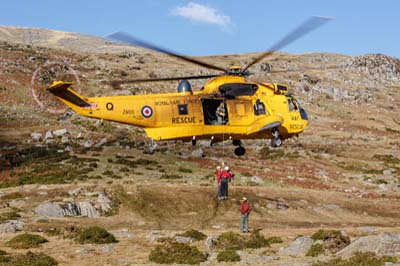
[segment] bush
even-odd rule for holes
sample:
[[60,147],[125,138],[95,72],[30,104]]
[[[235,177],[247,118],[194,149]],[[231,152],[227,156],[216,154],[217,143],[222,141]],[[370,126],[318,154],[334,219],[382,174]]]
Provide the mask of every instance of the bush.
[[37,247],[41,244],[49,241],[41,236],[26,233],[16,236],[6,243],[9,247],[17,249],[25,249]]
[[271,237],[267,239],[269,243],[270,244],[283,243],[282,239],[279,237]]
[[15,220],[21,217],[16,211],[11,211],[13,212],[8,212],[0,214],[0,223],[11,220]]
[[77,234],[75,238],[75,239],[78,243],[85,244],[89,243],[92,244],[99,244],[114,243],[119,242],[115,239],[114,235],[110,234],[109,232],[102,228],[98,227],[94,226],[96,227],[91,227],[80,230]]
[[319,262],[314,263],[313,266],[356,266],[354,265],[361,266],[381,266],[385,265],[385,262],[396,262],[396,258],[386,256],[382,257],[377,257],[375,253],[371,252],[367,252],[363,253],[361,252],[357,252],[354,256],[346,260],[341,258],[336,258],[329,261],[323,262],[317,261]]
[[0,251],[0,256],[8,255],[7,254],[5,251],[1,250]]
[[43,253],[38,253],[38,254],[28,251],[25,255],[21,254],[22,255],[10,256],[0,256],[0,266],[49,266],[58,265],[57,261],[53,258]]
[[260,230],[255,230],[252,234],[250,239],[246,242],[246,248],[250,248],[255,249],[263,247],[269,247],[270,245],[269,241],[265,237],[260,234]]
[[230,232],[226,232],[222,234],[221,234],[216,242],[216,247],[221,249],[230,250],[240,250],[246,247],[246,242],[244,238],[240,235],[236,233]]
[[224,251],[220,251],[217,256],[217,261],[220,262],[222,261],[227,262],[234,262],[242,260],[235,250],[222,250]]
[[196,241],[200,241],[206,239],[207,237],[208,236],[203,233],[192,229],[193,230],[189,230],[181,234],[177,234],[177,236],[189,237],[195,239]]
[[174,264],[172,263],[181,264],[198,264],[201,262],[206,261],[207,255],[201,252],[195,247],[193,247],[185,243],[179,243],[172,241],[167,241],[162,245],[157,246],[150,252],[149,257],[150,261],[162,264]]
[[325,247],[323,245],[319,244],[313,244],[310,249],[306,254],[306,256],[316,257],[324,253],[325,249]]

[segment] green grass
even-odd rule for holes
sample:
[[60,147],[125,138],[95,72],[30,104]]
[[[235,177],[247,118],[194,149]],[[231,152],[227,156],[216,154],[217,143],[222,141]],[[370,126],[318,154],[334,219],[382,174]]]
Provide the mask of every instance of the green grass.
[[241,260],[240,256],[239,256],[235,250],[223,250],[219,252],[217,256],[217,261],[220,262],[236,262]]
[[323,245],[319,244],[313,244],[309,250],[306,254],[306,256],[316,257],[324,253],[325,249],[325,247]]
[[179,172],[184,173],[192,173],[194,172],[190,169],[181,167],[178,169]]
[[109,232],[102,228],[98,227],[94,226],[96,227],[91,227],[80,230],[77,234],[75,238],[76,241],[81,244],[101,244],[114,243],[119,242],[115,239],[114,235],[110,234]]
[[7,212],[0,214],[0,223],[5,222],[11,220],[16,220],[21,217],[16,211],[10,211],[12,212]]
[[370,252],[364,252],[366,253],[357,252],[354,256],[348,259],[337,258],[324,262],[320,262],[320,261],[313,264],[313,266],[381,266],[385,265],[385,262],[396,262],[396,259],[393,257],[383,256],[385,257],[379,257],[375,255],[377,254]]
[[207,255],[201,252],[195,247],[193,247],[188,244],[183,243],[179,243],[172,241],[166,241],[161,245],[159,245],[152,250],[149,255],[149,261],[150,261],[162,264],[188,264],[192,265],[200,263],[206,261]]
[[10,193],[1,197],[2,200],[8,200],[19,199],[25,197],[19,192],[14,192]]
[[16,236],[7,242],[6,245],[12,248],[17,249],[25,249],[38,247],[43,243],[47,242],[49,241],[41,236],[25,233],[20,235]]

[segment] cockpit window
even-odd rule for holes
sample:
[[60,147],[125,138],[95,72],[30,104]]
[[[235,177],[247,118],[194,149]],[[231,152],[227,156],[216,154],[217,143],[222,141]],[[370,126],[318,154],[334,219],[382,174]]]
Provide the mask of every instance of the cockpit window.
[[289,110],[290,111],[297,111],[298,109],[298,107],[296,101],[293,99],[287,99]]

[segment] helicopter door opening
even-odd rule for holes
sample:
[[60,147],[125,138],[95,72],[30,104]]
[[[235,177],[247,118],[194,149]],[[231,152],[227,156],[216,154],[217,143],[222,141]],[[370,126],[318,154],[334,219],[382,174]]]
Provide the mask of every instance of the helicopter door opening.
[[207,125],[225,125],[228,121],[228,117],[227,106],[225,102],[221,99],[202,99],[202,103],[204,118],[204,124]]
[[254,111],[255,115],[265,115],[266,113],[265,104],[259,99],[257,99],[255,104],[254,105]]

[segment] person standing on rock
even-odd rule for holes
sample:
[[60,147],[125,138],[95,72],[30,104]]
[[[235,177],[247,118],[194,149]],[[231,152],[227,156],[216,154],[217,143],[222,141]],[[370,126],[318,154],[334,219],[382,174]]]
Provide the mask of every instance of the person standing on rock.
[[246,197],[243,197],[241,201],[240,210],[241,215],[240,220],[240,231],[243,233],[248,233],[249,231],[248,220],[249,222],[249,217],[251,210],[251,206],[248,201]]
[[222,171],[221,166],[217,166],[216,171],[216,177],[218,189],[217,192],[217,196],[218,200],[219,200],[223,199],[221,197],[221,179]]
[[228,197],[228,186],[229,182],[233,179],[234,175],[228,166],[225,166],[224,169],[221,174],[221,186],[220,184],[221,190],[221,200],[226,200]]

